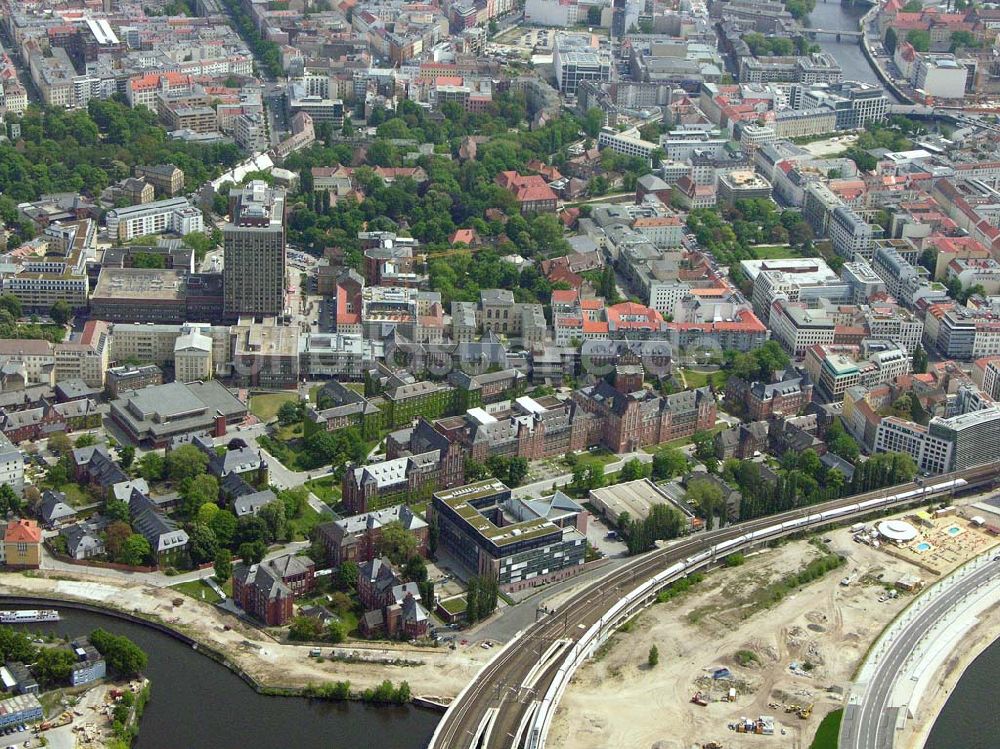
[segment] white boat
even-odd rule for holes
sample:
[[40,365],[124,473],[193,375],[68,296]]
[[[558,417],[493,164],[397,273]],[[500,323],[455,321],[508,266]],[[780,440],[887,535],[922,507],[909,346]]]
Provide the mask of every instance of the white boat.
[[12,624],[35,623],[51,622],[60,621],[59,611],[48,609],[43,610],[4,610],[0,611],[0,624]]

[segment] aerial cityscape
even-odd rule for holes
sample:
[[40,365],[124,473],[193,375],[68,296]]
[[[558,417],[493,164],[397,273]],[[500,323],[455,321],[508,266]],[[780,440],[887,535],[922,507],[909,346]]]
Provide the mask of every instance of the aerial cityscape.
[[312,748],[371,745],[399,749],[996,749],[1000,715],[993,709],[1000,650],[1000,4],[961,0],[0,0],[0,749]]

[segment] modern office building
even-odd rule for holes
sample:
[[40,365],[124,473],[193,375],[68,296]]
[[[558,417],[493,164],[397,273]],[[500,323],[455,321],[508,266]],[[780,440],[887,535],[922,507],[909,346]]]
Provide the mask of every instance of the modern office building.
[[510,489],[498,480],[487,480],[433,494],[432,516],[440,529],[440,545],[475,574],[492,576],[497,579],[502,589],[510,591],[558,578],[582,569],[587,541],[572,522],[562,527],[547,516],[529,512],[526,504],[512,498]]
[[284,305],[284,273],[286,264],[285,195],[283,190],[270,187],[262,180],[253,180],[241,189],[230,192],[230,221],[223,226],[224,248],[224,312],[229,315],[250,314],[260,316],[276,316],[282,313]]
[[611,77],[611,57],[607,50],[593,46],[590,34],[567,34],[561,33],[556,35],[553,47],[553,64],[559,91],[564,94],[575,95],[579,84],[584,81],[608,81]]

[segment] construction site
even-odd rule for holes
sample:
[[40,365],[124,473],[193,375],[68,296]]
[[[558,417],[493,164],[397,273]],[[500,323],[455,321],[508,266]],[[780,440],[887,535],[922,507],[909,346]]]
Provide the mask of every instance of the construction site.
[[[855,668],[884,627],[911,601],[922,580],[931,578],[925,569],[853,538],[860,531],[842,528],[810,541],[794,541],[748,556],[743,565],[711,571],[700,582],[665,603],[652,606],[620,629],[577,674],[564,696],[552,726],[548,745],[565,749],[596,749],[609,746],[647,746],[663,749],[774,747],[807,749],[825,714],[842,706]],[[832,555],[845,558],[841,566],[804,585],[796,582],[810,563]],[[659,650],[659,664],[650,667],[646,655],[654,644]]]

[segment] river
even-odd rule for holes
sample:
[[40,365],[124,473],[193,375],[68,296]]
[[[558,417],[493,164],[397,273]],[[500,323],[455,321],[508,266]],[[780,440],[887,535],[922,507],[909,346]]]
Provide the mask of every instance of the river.
[[[150,655],[146,674],[152,682],[151,698],[142,720],[136,749],[288,749],[326,749],[331,746],[360,747],[377,745],[381,749],[416,749],[427,745],[439,716],[431,711],[410,707],[376,707],[355,703],[333,703],[286,697],[271,697],[258,694],[237,675],[175,639],[153,629],[108,616],[62,608],[59,623],[24,625],[29,631],[49,631],[70,636],[85,634],[99,627],[130,638]],[[401,669],[400,677],[405,679],[405,669]]]
[[1000,639],[991,645],[973,661],[965,671],[935,722],[924,749],[996,749],[1000,734],[1000,712],[995,710],[996,688],[996,675],[1000,670]]
[[[816,42],[823,50],[831,54],[840,64],[843,70],[844,79],[880,84],[879,80],[862,51],[858,40],[851,38],[837,42],[835,37],[820,35]],[[861,17],[869,10],[869,6],[859,4],[847,6],[842,5],[838,0],[817,0],[816,6],[808,18],[810,27],[834,30],[858,30]]]

